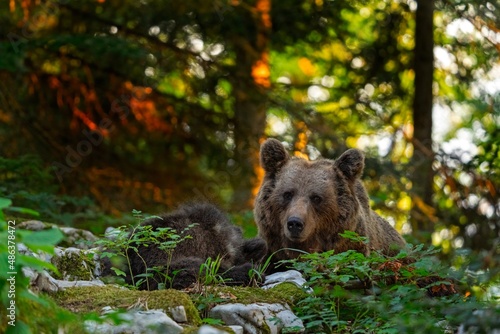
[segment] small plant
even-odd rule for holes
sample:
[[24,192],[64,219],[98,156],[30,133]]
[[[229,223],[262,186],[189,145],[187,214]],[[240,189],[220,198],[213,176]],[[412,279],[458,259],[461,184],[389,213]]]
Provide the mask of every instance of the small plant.
[[201,317],[204,322],[208,323],[212,321],[216,321],[218,320],[209,318],[209,312],[211,308],[218,304],[226,302],[230,299],[226,298],[223,298],[217,295],[217,292],[209,290],[207,287],[204,287],[204,291],[194,296],[194,300]]
[[214,285],[223,283],[227,281],[219,272],[221,266],[222,258],[219,254],[214,260],[210,257],[206,259],[206,260],[200,267],[198,275],[198,286],[203,286]]
[[[151,225],[142,225],[141,223],[145,220],[153,217],[144,218],[141,211],[133,210],[133,215],[139,222],[133,226],[121,226],[113,230],[111,238],[102,238],[96,242],[101,248],[101,256],[109,258],[111,262],[116,256],[125,260],[133,287],[137,287],[144,283],[149,291],[150,289],[150,279],[155,279],[155,277],[161,277],[161,281],[157,281],[159,289],[163,289],[168,286],[171,287],[172,282],[177,272],[170,272],[170,266],[172,259],[173,253],[178,244],[192,237],[186,233],[197,224],[190,224],[179,233],[175,229],[168,227],[154,229]],[[155,245],[161,250],[167,253],[167,262],[165,266],[157,267],[149,267],[139,251],[139,247],[147,247]],[[135,252],[142,261],[146,269],[144,273],[134,275],[132,271],[130,260],[130,252]],[[127,273],[120,269],[117,265],[110,268],[119,276],[126,277]],[[154,216],[154,218],[162,218]]]
[[253,267],[250,269],[248,274],[250,278],[250,285],[253,286],[258,286],[259,282],[263,282],[264,280],[264,273],[267,271],[271,264],[272,259],[276,252],[272,254],[262,263],[258,264],[258,266],[257,267]]
[[[406,248],[393,257],[388,257],[373,251],[368,257],[353,250],[337,254],[333,251],[303,255],[297,259],[285,261],[304,274],[308,283],[307,288],[312,289],[312,293],[295,305],[295,312],[303,321],[308,332],[315,333],[397,333],[418,331],[428,333],[441,333],[447,328],[456,327],[467,320],[475,309],[484,309],[493,306],[485,302],[481,302],[473,297],[467,297],[459,293],[459,272],[440,266],[434,256],[437,250],[433,248],[424,249],[422,245],[415,246],[410,245]],[[344,233],[345,237],[363,242],[367,241],[351,233]],[[479,328],[490,329],[491,323]],[[496,307],[493,312],[498,314],[500,310]]]

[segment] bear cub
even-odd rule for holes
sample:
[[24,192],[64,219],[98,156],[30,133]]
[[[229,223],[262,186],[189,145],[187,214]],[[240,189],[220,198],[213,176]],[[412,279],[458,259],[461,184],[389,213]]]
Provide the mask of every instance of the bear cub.
[[[336,160],[322,159],[311,161],[295,157],[290,157],[282,144],[277,139],[268,139],[262,145],[260,154],[261,164],[266,173],[256,199],[254,213],[260,236],[267,242],[268,256],[274,253],[273,262],[296,257],[301,254],[291,249],[297,249],[309,252],[322,252],[334,249],[338,253],[353,249],[366,254],[375,249],[387,254],[394,253],[394,248],[405,246],[405,241],[390,224],[370,209],[368,195],[360,180],[364,167],[364,154],[356,149],[349,149]],[[339,234],[347,230],[352,231],[369,238],[368,245],[343,238]]]
[[[200,267],[209,257],[215,260],[219,255],[222,259],[218,274],[228,280],[225,284],[238,285],[246,285],[250,283],[249,271],[252,267],[252,263],[258,262],[266,255],[267,249],[265,242],[259,238],[244,240],[241,229],[231,224],[227,217],[214,205],[206,203],[195,203],[182,206],[176,211],[146,220],[142,225],[151,225],[153,230],[166,227],[174,229],[182,237],[189,234],[191,238],[184,240],[177,244],[170,260],[168,253],[162,250],[156,245],[136,245],[138,253],[133,250],[129,250],[130,264],[134,276],[147,272],[144,261],[148,268],[159,267],[165,269],[170,261],[168,276],[173,277],[172,288],[177,289],[184,289],[197,282],[199,273]],[[149,289],[158,289],[158,282],[164,282],[162,275],[155,273],[153,277],[149,279]],[[180,233],[191,224],[196,224],[182,234]],[[139,288],[146,290],[147,286],[144,281]],[[126,279],[131,284],[131,277]],[[166,288],[170,287],[167,281]]]

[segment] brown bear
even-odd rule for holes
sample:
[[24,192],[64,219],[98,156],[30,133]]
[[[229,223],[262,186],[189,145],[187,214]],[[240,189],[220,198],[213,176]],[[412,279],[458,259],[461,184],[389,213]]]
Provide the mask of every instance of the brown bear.
[[[356,149],[349,149],[336,160],[322,159],[311,161],[295,157],[290,157],[282,144],[277,139],[268,139],[262,145],[260,155],[261,164],[266,173],[256,199],[254,213],[260,236],[267,242],[268,255],[273,254],[273,262],[297,257],[300,253],[292,250],[296,249],[308,252],[322,252],[334,249],[338,253],[353,249],[366,254],[373,249],[380,250],[386,254],[392,253],[393,246],[400,247],[405,245],[404,240],[390,224],[370,209],[368,195],[360,180],[364,167],[364,154]],[[369,244],[352,241],[339,235],[347,230],[369,238]]]
[[[251,279],[249,273],[253,263],[259,262],[266,255],[267,249],[265,242],[259,238],[247,240],[243,239],[241,229],[231,223],[226,216],[216,206],[206,203],[195,203],[182,206],[176,211],[146,220],[142,225],[152,225],[152,231],[167,227],[175,230],[180,237],[187,235],[192,237],[178,243],[171,256],[156,244],[142,244],[134,245],[138,250],[129,249],[130,267],[136,280],[146,271],[145,263],[149,269],[155,267],[162,271],[168,270],[167,274],[174,279],[166,284],[166,288],[184,289],[197,282],[201,265],[209,258],[215,260],[219,255],[222,259],[221,265],[217,273],[226,280],[225,284],[238,285],[248,285]],[[149,286],[145,282],[140,285],[139,289],[158,289],[158,282],[164,282],[165,278],[160,274],[153,272],[154,276],[149,278]],[[128,283],[133,283],[129,274],[127,278]],[[183,232],[191,223],[195,225]]]

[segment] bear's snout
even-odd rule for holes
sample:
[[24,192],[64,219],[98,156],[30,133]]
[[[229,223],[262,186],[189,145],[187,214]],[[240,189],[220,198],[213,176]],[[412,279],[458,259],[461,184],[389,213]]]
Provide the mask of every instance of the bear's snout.
[[304,224],[303,220],[298,217],[294,216],[291,216],[287,221],[287,228],[290,233],[291,237],[296,238],[298,238],[301,234],[304,229]]

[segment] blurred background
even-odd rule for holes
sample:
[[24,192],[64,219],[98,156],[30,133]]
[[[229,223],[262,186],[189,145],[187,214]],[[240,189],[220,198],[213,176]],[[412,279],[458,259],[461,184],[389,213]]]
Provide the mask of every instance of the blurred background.
[[218,203],[245,229],[248,236],[256,234],[251,209],[264,172],[259,168],[259,146],[268,136],[280,139],[294,155],[311,159],[336,157],[352,146],[366,151],[365,183],[374,208],[410,240],[442,246],[443,255],[459,248],[497,256],[500,237],[500,4],[494,1],[467,0],[401,1],[254,0],[177,1],[157,0],[5,0],[0,2],[0,197],[12,198],[14,205],[38,210],[42,220],[100,231],[110,224],[122,224],[134,209],[152,214],[173,209],[180,203],[191,200],[208,200]]

